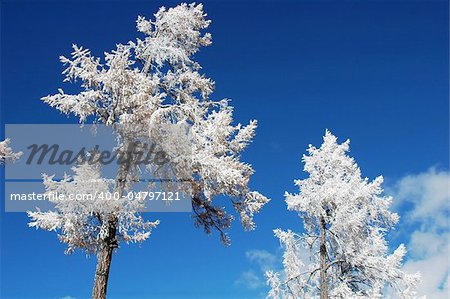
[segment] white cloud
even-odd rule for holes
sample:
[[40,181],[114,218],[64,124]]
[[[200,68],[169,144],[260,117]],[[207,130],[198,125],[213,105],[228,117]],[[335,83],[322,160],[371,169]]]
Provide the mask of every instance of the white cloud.
[[256,272],[252,270],[248,270],[248,271],[243,272],[240,276],[235,282],[236,286],[237,285],[243,286],[250,289],[257,289],[264,286],[266,284],[265,283],[260,276],[256,274]]
[[59,299],[77,299],[75,297],[69,296],[66,296],[58,298]]
[[431,255],[423,258],[415,260],[411,259],[405,264],[404,269],[410,273],[414,273],[418,271],[421,273],[422,280],[418,292],[419,295],[426,295],[430,299],[444,299],[449,298],[449,264],[448,249],[443,249],[435,255]]
[[263,271],[265,271],[272,268],[275,264],[277,259],[275,255],[265,250],[250,250],[246,252],[246,257],[252,262],[256,262],[260,267]]
[[404,266],[405,270],[412,273],[419,271],[423,277],[418,291],[419,295],[427,295],[427,298],[438,299],[449,298],[450,250],[449,246],[450,230],[449,226],[450,204],[450,171],[439,171],[432,168],[426,172],[415,175],[408,175],[398,181],[389,191],[394,197],[395,208],[404,211],[402,220],[408,225],[404,226],[412,230],[407,247],[409,251],[408,260]]
[[265,250],[253,249],[255,250],[250,250],[245,253],[247,259],[252,263],[257,266],[258,269],[250,269],[243,272],[235,282],[235,285],[243,286],[249,289],[259,289],[267,285],[264,276],[265,271],[273,268],[277,263],[278,259],[276,255],[269,252]]
[[450,207],[449,203],[450,197],[450,173],[447,171],[438,171],[433,167],[426,172],[415,175],[408,175],[399,180],[390,191],[395,195],[394,203],[396,207],[408,203],[413,205],[412,209],[405,220],[410,221],[419,221],[426,225],[431,223],[440,227],[444,226],[448,228],[448,219],[450,212]]

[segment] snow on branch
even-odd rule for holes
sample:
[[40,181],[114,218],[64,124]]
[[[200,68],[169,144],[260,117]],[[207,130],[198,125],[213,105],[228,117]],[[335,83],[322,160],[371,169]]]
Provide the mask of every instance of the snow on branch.
[[14,161],[18,159],[19,159],[22,154],[22,152],[14,152],[9,145],[10,144],[10,140],[9,139],[5,139],[5,140],[0,142],[0,164],[4,164],[7,161]]
[[[56,94],[43,97],[43,101],[65,114],[76,116],[81,123],[92,122],[120,128],[125,134],[150,139],[166,146],[165,151],[171,154],[171,173],[166,175],[175,181],[183,181],[183,192],[192,199],[196,226],[202,226],[207,233],[214,229],[221,231],[222,239],[227,244],[224,231],[231,224],[232,218],[213,203],[213,197],[224,194],[232,199],[234,207],[239,214],[243,225],[246,229],[254,229],[253,217],[269,199],[249,189],[248,183],[254,171],[250,164],[240,161],[240,154],[251,143],[258,123],[253,119],[248,125],[233,124],[233,109],[227,100],[214,101],[210,98],[215,84],[211,79],[200,73],[201,67],[192,56],[202,48],[211,44],[211,35],[206,31],[210,23],[201,4],[181,4],[172,8],[161,7],[152,19],[137,17],[137,30],[145,36],[124,44],[118,44],[115,49],[104,54],[102,58],[93,56],[89,49],[74,45],[71,57],[60,56],[60,60],[66,67],[63,73],[67,82],[79,83],[80,93],[68,94],[61,89]],[[180,139],[178,134],[157,132],[166,125],[183,126],[189,130],[189,149],[180,154]],[[152,176],[161,174],[153,172],[155,168],[149,167]],[[137,170],[135,175],[142,175]]]
[[[128,198],[110,199],[105,198],[107,194],[112,194],[114,180],[102,179],[99,166],[85,163],[73,168],[74,176],[66,175],[61,181],[54,180],[54,176],[43,175],[45,190],[50,202],[55,205],[53,211],[29,211],[28,215],[31,219],[29,226],[51,231],[56,231],[61,242],[66,243],[68,247],[65,253],[71,253],[76,249],[81,249],[88,253],[98,253],[109,236],[111,220],[115,223],[116,232],[113,245],[117,247],[120,241],[127,242],[143,242],[150,236],[151,230],[159,224],[158,220],[152,222],[144,220],[140,214],[143,208],[144,201],[130,200]],[[86,200],[77,200],[69,198],[75,195],[83,195]]]

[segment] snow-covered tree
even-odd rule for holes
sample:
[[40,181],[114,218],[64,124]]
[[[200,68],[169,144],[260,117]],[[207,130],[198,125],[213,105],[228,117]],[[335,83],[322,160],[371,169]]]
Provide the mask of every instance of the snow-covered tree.
[[[137,17],[137,28],[145,38],[117,45],[116,49],[106,54],[103,60],[93,56],[89,50],[73,44],[72,58],[59,57],[67,67],[64,72],[65,80],[81,82],[81,91],[76,94],[66,94],[61,88],[57,94],[44,97],[44,102],[64,113],[77,116],[81,123],[93,122],[113,127],[118,135],[118,150],[126,152],[133,140],[157,140],[169,155],[170,166],[164,169],[166,178],[170,178],[179,183],[185,195],[191,199],[196,225],[202,227],[208,233],[215,229],[219,231],[223,242],[230,243],[225,231],[231,224],[233,217],[227,214],[223,208],[214,204],[213,199],[218,195],[226,195],[230,197],[245,229],[255,229],[253,217],[269,199],[249,189],[248,182],[254,171],[250,165],[240,161],[240,153],[253,139],[257,121],[252,121],[247,125],[233,125],[232,108],[227,100],[215,101],[209,97],[214,89],[214,82],[200,73],[201,67],[192,57],[200,48],[211,44],[211,34],[204,32],[210,24],[201,4],[182,4],[172,8],[160,8],[151,21],[143,17]],[[147,223],[132,214],[139,212],[139,207],[123,205],[119,202],[113,209],[110,205],[57,204],[57,211],[47,212],[31,212],[31,226],[59,232],[61,240],[69,244],[68,251],[78,248],[97,254],[98,260],[93,292],[93,298],[105,298],[107,281],[113,249],[118,247],[119,241],[142,241],[148,237],[148,229],[155,226],[156,222]],[[116,193],[122,194],[131,188],[132,183],[145,173],[136,164],[131,167],[120,167],[113,188],[87,167],[75,168],[76,175],[61,182],[54,182],[46,176],[47,191],[60,188],[67,191],[77,191],[80,184],[87,183],[86,192],[91,194],[98,188],[104,190],[111,188]],[[176,150],[179,145],[179,134],[163,131],[166,126],[187,128],[189,132],[189,155],[180,155]],[[161,171],[153,165],[147,165],[150,174],[157,178]]]
[[9,139],[5,139],[5,140],[0,142],[0,164],[4,164],[7,161],[14,161],[18,159],[22,154],[22,152],[14,152],[9,145],[10,144],[10,140]]
[[[308,154],[303,156],[304,170],[310,176],[303,180],[296,180],[295,184],[299,187],[299,194],[285,193],[288,209],[298,212],[304,223],[305,234],[298,234],[290,230],[284,231],[278,229],[274,231],[284,248],[283,262],[284,270],[281,274],[270,271],[266,273],[267,281],[271,288],[269,298],[382,298],[388,288],[393,289],[400,298],[414,298],[416,285],[419,279],[419,274],[408,274],[401,270],[402,260],[406,252],[405,246],[401,245],[390,255],[385,235],[398,221],[398,215],[388,210],[393,198],[383,195],[382,183],[384,179],[380,176],[372,181],[361,177],[361,172],[355,160],[348,156],[349,140],[339,145],[336,137],[326,130],[321,148],[309,145]],[[306,251],[308,258],[304,258]]]

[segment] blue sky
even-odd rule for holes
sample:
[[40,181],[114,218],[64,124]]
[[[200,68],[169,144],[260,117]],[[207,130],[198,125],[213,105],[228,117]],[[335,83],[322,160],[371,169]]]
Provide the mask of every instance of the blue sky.
[[[161,219],[161,224],[143,245],[123,246],[113,258],[108,294],[113,298],[262,298],[266,289],[260,282],[261,269],[270,264],[278,268],[278,241],[273,237],[272,229],[279,227],[301,231],[302,224],[295,214],[286,210],[283,191],[297,192],[292,180],[305,177],[299,160],[309,144],[320,145],[326,127],[342,140],[351,139],[351,155],[356,158],[364,175],[371,178],[383,173],[390,191],[414,206],[427,199],[420,193],[405,188],[427,184],[427,177],[448,176],[449,148],[448,3],[444,1],[262,1],[212,1],[204,5],[212,24],[213,45],[202,50],[196,57],[206,74],[216,82],[215,98],[232,98],[236,122],[259,121],[256,139],[242,157],[256,169],[250,186],[273,199],[256,218],[258,229],[252,232],[244,232],[237,220],[229,233],[233,244],[229,247],[222,246],[217,235],[206,236],[201,229],[195,229],[189,213],[168,213],[148,216]],[[77,123],[76,118],[68,118],[41,102],[40,97],[54,93],[61,85],[63,68],[57,57],[70,54],[72,42],[89,48],[98,56],[118,44],[137,38],[134,21],[139,14],[150,17],[162,3],[147,1],[2,1],[1,6],[1,123]],[[55,234],[28,228],[25,213],[4,213],[2,207],[1,222],[1,298],[86,298],[90,296],[96,258],[86,258],[82,252],[67,257]],[[404,242],[414,245],[412,235],[419,224],[407,220],[410,209],[399,203],[396,207],[405,220],[392,238],[392,244]],[[267,257],[259,264],[250,258],[256,251]],[[255,279],[255,284],[249,287],[248,279]],[[178,4],[165,1],[166,6]]]

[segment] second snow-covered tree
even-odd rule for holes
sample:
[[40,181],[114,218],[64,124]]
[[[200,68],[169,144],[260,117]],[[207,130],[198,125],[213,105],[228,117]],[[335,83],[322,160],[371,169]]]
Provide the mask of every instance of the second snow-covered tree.
[[269,298],[340,298],[344,299],[357,298],[382,298],[385,292],[395,292],[399,298],[414,298],[419,275],[405,273],[401,268],[403,258],[406,252],[405,246],[401,245],[390,255],[385,235],[399,220],[398,214],[388,211],[393,198],[383,195],[382,183],[384,179],[380,176],[370,182],[367,178],[362,178],[360,169],[354,159],[348,156],[349,140],[339,145],[335,136],[326,131],[321,148],[309,145],[308,154],[303,156],[304,169],[309,175],[307,179],[294,181],[301,191],[297,194],[285,193],[288,209],[297,212],[303,220],[305,233],[299,234],[292,231],[275,230],[275,234],[279,239],[284,248],[283,262],[284,270],[281,274],[270,271],[266,273],[268,283],[271,287]]

